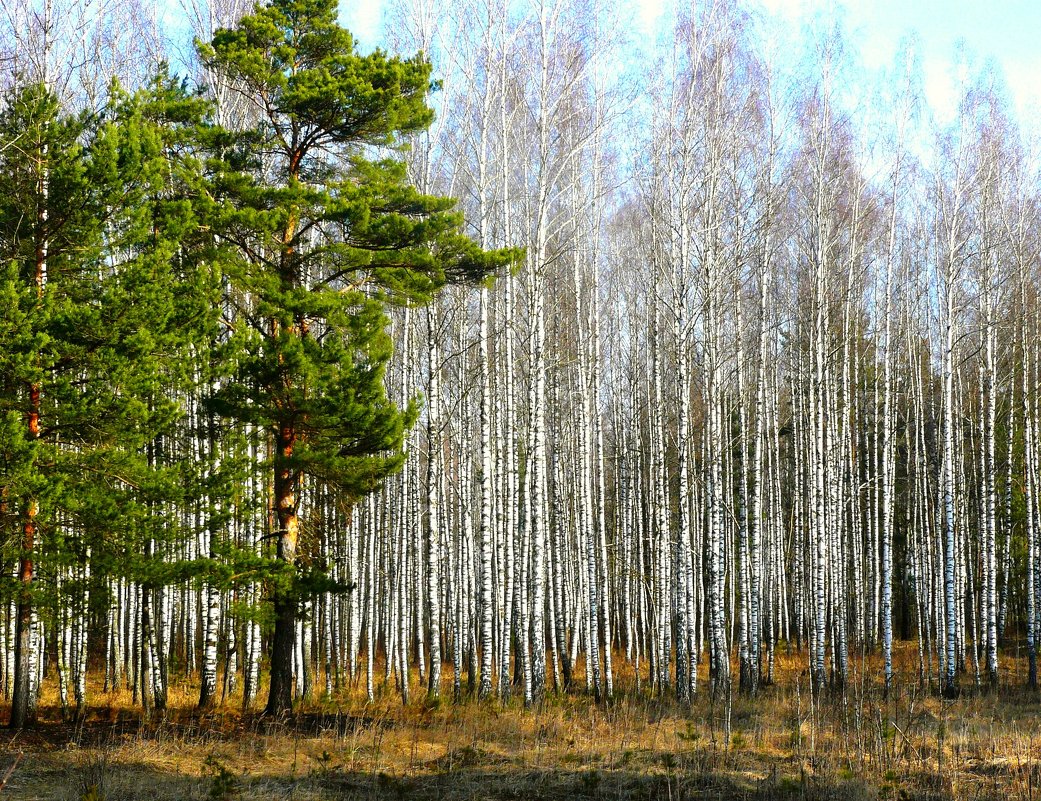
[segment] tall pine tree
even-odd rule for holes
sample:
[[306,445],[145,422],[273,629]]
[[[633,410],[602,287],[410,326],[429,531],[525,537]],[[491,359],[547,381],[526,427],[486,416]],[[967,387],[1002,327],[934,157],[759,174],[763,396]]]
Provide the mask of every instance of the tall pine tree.
[[407,185],[404,166],[394,155],[403,137],[429,126],[434,114],[426,104],[431,67],[421,55],[405,59],[381,53],[357,54],[351,34],[336,23],[336,0],[273,0],[200,47],[201,57],[252,105],[260,124],[240,137],[240,148],[255,155],[250,170],[227,174],[220,188],[229,204],[220,233],[236,246],[237,257],[226,265],[243,324],[235,333],[236,354],[233,375],[217,398],[217,408],[226,416],[264,428],[272,440],[273,499],[280,575],[271,583],[275,625],[270,651],[271,677],[267,714],[284,714],[292,709],[294,644],[299,602],[306,591],[298,563],[301,494],[305,475],[334,486],[351,499],[361,496],[402,465],[403,430],[415,418],[415,408],[400,409],[387,398],[382,377],[392,351],[383,311],[386,303],[424,303],[448,281],[476,280],[516,257],[512,251],[485,252],[461,234],[462,220],[451,199],[425,195]]

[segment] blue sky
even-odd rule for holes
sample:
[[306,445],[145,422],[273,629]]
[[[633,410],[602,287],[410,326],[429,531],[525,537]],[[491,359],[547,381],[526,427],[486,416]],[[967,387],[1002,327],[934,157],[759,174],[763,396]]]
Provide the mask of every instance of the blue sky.
[[759,0],[766,10],[787,24],[798,25],[816,16],[837,14],[844,18],[851,42],[869,68],[885,67],[892,63],[899,43],[910,33],[916,36],[927,98],[934,111],[941,117],[950,117],[956,105],[959,70],[956,64],[960,47],[970,65],[978,67],[992,60],[1005,78],[1021,119],[1037,112],[1041,102],[1041,3],[1033,0],[844,0]]
[[[956,57],[962,45],[969,64],[978,67],[992,60],[1004,76],[1020,118],[1024,122],[1041,111],[1041,0],[844,0],[750,0],[748,7],[757,6],[776,22],[782,36],[799,42],[805,25],[838,17],[844,21],[850,46],[856,50],[867,69],[879,69],[892,65],[899,43],[909,34],[915,34],[927,101],[939,120],[952,118],[957,103],[959,74]],[[341,0],[342,21],[356,33],[363,48],[380,44],[383,0]],[[637,25],[643,28],[643,41],[651,41],[669,0],[620,0],[632,8]],[[1036,121],[1027,126],[1036,129]]]

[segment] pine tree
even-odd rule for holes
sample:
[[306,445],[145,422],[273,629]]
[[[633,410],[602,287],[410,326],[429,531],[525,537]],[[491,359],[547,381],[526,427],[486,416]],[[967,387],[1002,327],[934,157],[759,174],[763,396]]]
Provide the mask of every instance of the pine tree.
[[400,409],[385,395],[384,371],[391,354],[384,304],[426,302],[447,281],[476,279],[513,258],[512,252],[486,253],[459,233],[462,222],[450,199],[424,195],[405,184],[405,166],[392,156],[401,137],[429,126],[433,116],[425,101],[430,86],[430,65],[420,56],[404,59],[383,54],[358,55],[351,34],[336,23],[337,5],[333,0],[273,0],[199,48],[208,68],[227,77],[258,114],[260,125],[240,138],[239,147],[257,155],[247,169],[228,176],[220,187],[228,203],[220,234],[236,247],[237,257],[225,265],[247,326],[234,333],[237,350],[231,379],[220,391],[215,408],[232,418],[262,427],[273,440],[273,501],[277,532],[276,558],[283,570],[271,585],[275,624],[271,645],[271,680],[267,713],[284,714],[292,708],[294,642],[300,602],[306,590],[302,565],[315,555],[301,553],[300,507],[305,475],[336,487],[349,498],[361,497],[402,464],[402,431],[416,419],[416,406]]
[[62,344],[52,330],[74,288],[67,278],[80,251],[92,237],[83,152],[77,142],[82,130],[81,121],[62,116],[56,98],[42,85],[30,85],[14,91],[0,120],[0,141],[4,142],[0,164],[0,241],[5,298],[0,325],[4,334],[4,354],[0,363],[0,406],[4,414],[5,441],[2,481],[4,501],[18,530],[17,573],[14,677],[10,726],[20,728],[31,720],[35,693],[32,683],[33,619],[36,613],[37,556],[41,548],[41,528],[48,526],[56,485],[48,475],[47,447],[53,439],[48,434],[55,421],[50,414],[56,366],[63,360]]
[[[151,89],[130,97],[114,86],[106,113],[89,119],[63,115],[54,96],[40,85],[17,90],[0,125],[5,142],[0,211],[5,303],[2,322],[6,354],[0,365],[5,428],[10,427],[1,482],[9,505],[18,506],[20,530],[17,657],[13,727],[21,727],[31,719],[32,619],[55,620],[63,604],[85,608],[90,561],[104,573],[116,570],[119,555],[140,553],[126,539],[142,516],[139,510],[144,496],[169,497],[181,480],[153,471],[155,445],[180,415],[174,387],[185,387],[182,352],[187,338],[211,314],[212,304],[197,272],[179,256],[195,215],[183,187],[197,183],[198,166],[175,155],[184,138],[174,132],[197,105],[178,85],[160,78]],[[56,596],[59,582],[71,598]],[[79,713],[86,702],[78,692]],[[153,526],[164,528],[158,513]]]

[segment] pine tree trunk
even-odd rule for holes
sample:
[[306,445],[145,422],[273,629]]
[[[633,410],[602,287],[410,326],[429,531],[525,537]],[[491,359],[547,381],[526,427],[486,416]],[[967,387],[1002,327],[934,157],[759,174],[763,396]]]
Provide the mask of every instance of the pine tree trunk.
[[278,524],[276,557],[286,572],[276,580],[272,595],[275,623],[271,647],[270,686],[265,715],[284,716],[292,711],[294,683],[293,671],[298,601],[292,576],[295,567],[299,530],[298,508],[299,476],[287,462],[292,456],[297,436],[291,425],[282,423],[276,436],[274,474],[274,505]]

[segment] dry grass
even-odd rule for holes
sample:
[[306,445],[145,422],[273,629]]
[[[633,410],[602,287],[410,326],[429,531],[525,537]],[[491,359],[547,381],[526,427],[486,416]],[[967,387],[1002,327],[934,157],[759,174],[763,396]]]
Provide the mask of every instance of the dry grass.
[[[391,691],[369,706],[356,690],[312,705],[281,724],[234,711],[236,698],[209,715],[193,713],[194,688],[185,684],[172,689],[171,710],[163,719],[143,722],[125,693],[95,696],[91,715],[78,725],[60,723],[52,696],[45,697],[40,724],[28,733],[0,733],[0,775],[21,750],[25,755],[0,796],[25,799],[298,799],[670,799],[875,799],[1034,799],[1041,783],[1041,725],[1037,695],[1009,687],[993,692],[966,692],[961,699],[945,701],[917,685],[915,647],[906,644],[898,654],[899,680],[887,700],[880,696],[877,655],[857,660],[847,691],[814,701],[808,691],[804,655],[781,656],[777,683],[752,698],[709,699],[705,686],[692,708],[626,691],[633,682],[619,676],[621,691],[612,702],[599,705],[583,694],[552,695],[537,709],[525,710],[516,702],[413,703],[405,708]],[[1002,661],[1008,680],[1018,682],[1025,665],[1008,653]]]

